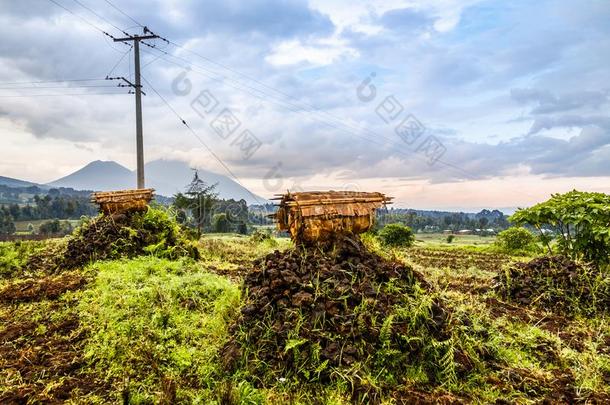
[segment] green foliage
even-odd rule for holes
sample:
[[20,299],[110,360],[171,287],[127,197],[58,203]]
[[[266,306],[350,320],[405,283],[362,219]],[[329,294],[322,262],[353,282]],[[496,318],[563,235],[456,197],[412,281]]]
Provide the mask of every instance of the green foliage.
[[266,240],[272,239],[271,232],[267,230],[256,229],[250,236],[250,240],[255,243],[260,243]]
[[454,241],[455,237],[455,235],[451,234],[447,236],[446,241],[448,243],[452,243]]
[[[610,195],[602,193],[579,192],[575,190],[564,194],[555,194],[549,200],[526,209],[519,210],[511,217],[511,221],[518,224],[528,224],[537,228],[540,232],[547,227],[553,228],[557,237],[556,249],[561,253],[567,255],[575,260],[585,260],[600,266],[610,264]],[[551,250],[551,243],[547,240],[547,248]]]
[[495,242],[497,246],[506,251],[512,253],[520,251],[526,251],[535,249],[535,236],[529,231],[522,227],[512,227],[499,233]]
[[[91,269],[97,271],[97,277],[92,287],[82,295],[78,306],[83,326],[90,335],[86,349],[86,357],[114,386],[117,393],[127,388],[131,394],[131,403],[157,403],[164,399],[173,403],[209,403],[214,396],[215,385],[222,380],[220,349],[227,338],[227,325],[239,304],[239,288],[222,277],[199,271],[198,268],[183,261],[172,261],[140,258],[135,260],[98,263]],[[168,380],[173,384],[172,392],[167,392]]]
[[229,232],[230,228],[230,225],[228,217],[226,213],[218,213],[213,216],[212,221],[212,228],[213,232],[220,233],[225,233]]
[[188,223],[187,211],[192,217],[192,222],[200,236],[204,228],[210,224],[211,213],[217,194],[215,191],[216,184],[209,185],[204,181],[199,178],[197,170],[195,171],[192,181],[187,187],[185,193],[179,193],[174,196],[174,207],[182,213],[181,217],[184,224]]
[[43,235],[66,235],[72,233],[72,228],[71,224],[67,221],[60,222],[57,218],[53,220],[47,221],[43,223],[39,226],[39,233]]
[[10,235],[14,233],[16,229],[15,230],[15,225],[13,221],[13,218],[8,208],[3,205],[0,209],[0,235]]
[[401,224],[389,224],[379,231],[378,236],[381,241],[385,246],[396,247],[408,247],[412,246],[415,240],[415,236],[410,228]]

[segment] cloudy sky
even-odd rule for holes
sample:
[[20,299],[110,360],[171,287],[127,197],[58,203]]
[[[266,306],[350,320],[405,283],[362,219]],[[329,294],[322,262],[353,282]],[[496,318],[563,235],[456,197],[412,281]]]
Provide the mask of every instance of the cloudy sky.
[[246,1],[146,0],[0,0],[0,175],[44,183],[65,175],[94,160],[114,160],[130,168],[135,168],[134,97],[116,81],[102,80],[107,76],[133,79],[133,49],[110,38],[143,32],[141,24],[170,41],[151,40],[141,48],[144,83],[145,160],[177,159],[236,178],[256,193],[267,197],[287,189],[351,189],[383,191],[395,197],[399,205],[420,208],[465,208],[525,206],[572,188],[610,193],[610,2],[604,0],[564,1],[388,0],[384,1],[334,0],[256,0]]

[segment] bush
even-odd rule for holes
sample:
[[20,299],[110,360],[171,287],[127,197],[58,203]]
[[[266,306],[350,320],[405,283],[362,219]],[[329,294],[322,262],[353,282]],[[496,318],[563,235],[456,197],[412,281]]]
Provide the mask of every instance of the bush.
[[[549,200],[526,209],[519,210],[511,217],[511,221],[520,224],[530,224],[543,234],[543,229],[551,228],[556,236],[557,242],[552,248],[574,260],[581,260],[592,263],[599,267],[610,264],[610,226],[610,195],[602,193],[596,193],[580,192],[575,190],[564,194],[555,194]],[[552,250],[549,239],[546,243],[548,251]]]
[[521,227],[511,227],[499,233],[497,237],[496,244],[501,248],[509,252],[514,252],[522,250],[531,250],[535,241],[534,235],[526,229]]
[[266,230],[256,229],[250,236],[250,240],[255,243],[260,243],[266,240],[272,239],[271,238],[271,234],[270,232]]
[[215,214],[212,219],[212,228],[213,232],[218,233],[226,233],[230,231],[230,223],[228,217],[226,213],[218,213],[220,214]]
[[415,240],[415,237],[410,227],[401,224],[395,223],[397,224],[388,224],[379,232],[378,236],[383,245],[393,247],[408,247],[412,246]]
[[452,243],[454,241],[455,237],[455,235],[448,235],[446,239],[447,244],[448,243]]

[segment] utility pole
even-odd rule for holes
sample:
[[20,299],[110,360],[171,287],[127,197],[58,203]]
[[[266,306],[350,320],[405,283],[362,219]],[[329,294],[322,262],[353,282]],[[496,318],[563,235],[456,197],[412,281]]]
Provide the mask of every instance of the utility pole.
[[137,188],[141,189],[145,188],[144,166],[143,143],[142,109],[142,104],[141,100],[142,90],[140,72],[140,54],[139,49],[140,41],[150,39],[160,38],[151,32],[146,26],[143,30],[144,35],[141,36],[135,35],[124,38],[115,38],[113,42],[133,42],[134,51],[135,79],[135,85],[123,78],[127,82],[129,86],[135,88],[136,114],[136,135],[137,157]]

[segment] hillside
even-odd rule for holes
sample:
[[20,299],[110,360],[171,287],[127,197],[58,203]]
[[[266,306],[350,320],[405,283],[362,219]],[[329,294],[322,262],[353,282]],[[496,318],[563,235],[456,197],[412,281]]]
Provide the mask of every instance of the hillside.
[[15,188],[16,187],[25,187],[38,186],[37,184],[30,182],[3,176],[0,176],[0,186],[6,186]]
[[[99,191],[104,190],[114,190],[134,188],[136,181],[136,173],[113,161],[94,161],[73,173],[47,184],[52,187],[70,187],[75,189]],[[157,194],[165,196],[172,196],[179,191],[183,191],[192,179],[193,171],[187,163],[179,161],[163,160],[148,162],[145,166],[146,186],[155,189]],[[217,184],[217,191],[222,199],[246,200],[248,204],[268,202],[263,197],[255,196],[245,188],[226,176],[208,171],[203,169],[199,169],[199,177],[210,184]]]

